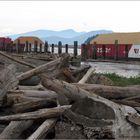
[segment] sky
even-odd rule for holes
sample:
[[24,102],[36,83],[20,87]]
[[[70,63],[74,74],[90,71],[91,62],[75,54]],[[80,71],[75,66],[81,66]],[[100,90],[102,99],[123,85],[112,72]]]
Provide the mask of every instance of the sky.
[[42,29],[54,30],[59,31],[57,30],[73,29],[80,32],[83,31],[91,31],[103,29],[110,30],[117,32],[136,32],[140,31],[140,1],[0,1],[0,36],[7,36],[11,34],[23,33],[25,32]]

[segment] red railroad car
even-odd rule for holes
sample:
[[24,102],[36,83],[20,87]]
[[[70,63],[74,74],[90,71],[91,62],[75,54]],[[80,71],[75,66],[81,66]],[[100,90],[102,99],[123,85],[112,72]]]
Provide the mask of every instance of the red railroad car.
[[140,32],[136,32],[138,33],[115,33],[100,35],[95,38],[94,39],[90,41],[90,44],[82,46],[82,57],[85,57],[91,59],[103,58],[106,59],[108,58],[113,59],[129,59],[127,58],[134,59],[140,59]]
[[3,51],[10,51],[12,48],[12,43],[13,43],[11,39],[11,38],[0,37],[0,50]]

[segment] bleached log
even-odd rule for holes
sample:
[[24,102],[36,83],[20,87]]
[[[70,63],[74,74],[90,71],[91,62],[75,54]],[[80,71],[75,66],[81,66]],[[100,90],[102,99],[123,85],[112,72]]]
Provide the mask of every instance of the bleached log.
[[68,65],[69,55],[65,55],[63,56],[62,57],[55,60],[47,63],[43,65],[37,67],[33,69],[21,74],[22,75],[17,76],[17,78],[19,81],[22,80],[29,78],[35,75],[41,74],[42,73],[53,67],[58,66],[57,69],[58,72],[55,71],[55,74],[56,72],[58,76],[58,73],[62,73],[61,69],[67,66]]
[[94,93],[105,98],[110,99],[122,99],[134,96],[140,95],[140,88],[138,87],[122,87],[114,86],[110,86],[95,84],[80,84],[74,83],[76,84],[72,84],[75,85],[90,92],[91,94]]
[[[96,119],[97,119],[96,116],[101,119],[105,119],[105,120],[109,117],[107,117],[108,115],[112,121],[112,125],[109,127],[111,127],[114,134],[115,134],[115,138],[126,137],[131,137],[131,138],[136,136],[139,137],[140,135],[140,128],[136,128],[127,121],[126,118],[127,114],[137,114],[136,110],[131,107],[122,105],[120,105],[109,100],[94,94],[93,92],[92,94],[85,90],[77,86],[66,82],[48,78],[45,74],[42,74],[42,76],[40,76],[42,80],[42,85],[49,89],[56,91],[57,91],[58,94],[63,94],[72,101],[78,101],[79,99],[83,99],[87,98],[91,99],[90,102],[93,102],[93,107],[91,111],[94,110],[95,118]],[[104,118],[106,117],[106,119]],[[106,111],[107,110],[109,111]],[[97,114],[99,115],[96,115]]]
[[42,98],[57,98],[58,97],[58,93],[57,95],[56,92],[49,90],[46,89],[45,91],[31,90],[14,90],[8,91],[8,95],[9,97],[12,96],[17,95],[15,94],[19,95],[23,95],[27,97],[31,97]]
[[0,74],[0,105],[1,107],[4,103],[5,105],[6,100],[5,102],[4,99],[6,96],[7,91],[14,88],[16,85],[17,87],[18,81],[15,75],[15,66],[13,65],[9,65],[8,67],[4,66],[3,65],[0,69],[1,76]]
[[135,125],[136,125],[140,126],[140,114],[128,114],[126,117],[128,121]]
[[71,71],[72,69],[72,74],[75,75],[89,69],[91,66],[89,65],[81,65],[81,67],[79,68],[72,66],[70,66]]
[[39,127],[27,140],[31,140],[40,139],[44,138],[44,134],[45,136],[49,130],[54,127],[57,119],[48,119],[42,123]]
[[34,75],[36,75],[43,72],[44,71],[51,67],[60,63],[61,62],[61,58],[58,59],[53,61],[52,61],[43,65],[37,67],[22,74],[18,76],[17,77],[19,81],[22,80],[26,79]]
[[37,101],[41,99],[42,98],[34,97],[29,97],[31,96],[27,97],[29,96],[25,96],[22,94],[8,94],[7,97],[7,102],[11,101],[15,104],[25,102],[29,101],[27,102],[33,101]]
[[53,99],[43,99],[45,100],[41,99],[36,100],[28,101],[16,104],[13,105],[11,109],[12,111],[12,112],[16,113],[20,113],[32,111],[43,108],[47,108],[57,106],[56,103],[57,102]]
[[127,105],[133,107],[140,107],[140,103],[134,101],[130,101],[123,99],[125,100],[111,100],[119,104]]
[[72,74],[69,70],[70,69],[65,69],[64,68],[63,73],[66,77],[68,77],[69,80],[74,83],[76,82],[76,80]]
[[[29,90],[13,90],[9,91],[7,96],[10,98],[13,98],[15,100],[17,99],[22,102],[22,99],[24,102],[24,97],[26,101],[26,97],[28,99],[29,97],[34,98],[54,98],[58,100],[61,105],[67,105],[68,103],[68,99],[63,95],[56,94],[56,92],[49,90],[46,89],[45,91]],[[19,96],[22,95],[24,96]]]
[[0,50],[0,55],[2,55],[8,58],[9,59],[21,64],[27,66],[31,68],[35,68],[36,66],[32,64],[22,61],[9,55],[1,51]]
[[92,66],[86,73],[83,77],[78,83],[83,84],[81,83],[86,83],[86,82],[93,73],[94,71],[95,73],[95,70]]
[[46,119],[58,117],[61,115],[62,115],[62,114],[65,110],[70,108],[72,106],[70,105],[66,105],[68,106],[63,106],[52,108],[45,109],[41,109],[37,111],[25,113],[18,114],[5,116],[0,117],[0,121],[15,121],[28,120],[32,120],[45,118]]
[[0,139],[2,140],[3,139],[17,139],[21,138],[19,137],[22,133],[23,131],[30,127],[33,123],[33,121],[32,120],[29,120],[25,121],[13,121],[9,123],[9,124],[3,131],[0,135]]
[[18,89],[21,90],[45,90],[45,88],[40,84],[36,86],[18,86]]

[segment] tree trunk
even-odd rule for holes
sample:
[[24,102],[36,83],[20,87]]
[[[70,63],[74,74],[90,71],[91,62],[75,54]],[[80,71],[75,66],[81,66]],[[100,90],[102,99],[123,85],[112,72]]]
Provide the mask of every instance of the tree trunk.
[[48,119],[41,124],[43,125],[40,125],[40,126],[27,140],[43,139],[42,138],[44,139],[44,135],[46,135],[48,131],[49,130],[54,127],[57,119]]
[[26,96],[24,97],[28,97],[43,98],[57,98],[58,97],[58,93],[57,95],[56,92],[49,90],[42,91],[34,90],[12,90],[8,92],[8,97],[12,97],[13,95],[13,97],[17,95],[17,96],[22,95]]
[[52,61],[43,65],[37,67],[22,74],[18,76],[17,77],[19,81],[22,80],[29,78],[35,75],[39,74],[43,72],[49,68],[54,66],[55,65],[59,64],[61,62],[61,58],[58,59],[53,61]]
[[[126,115],[130,113],[133,114],[137,113],[136,110],[131,107],[117,104],[109,100],[99,96],[92,93],[92,94],[87,91],[83,90],[85,89],[80,88],[76,85],[72,85],[72,84],[54,79],[50,79],[45,76],[45,74],[42,74],[42,76],[40,76],[42,80],[42,84],[47,88],[52,90],[57,91],[58,94],[63,94],[68,98],[73,101],[77,101],[82,99],[86,99],[86,97],[89,101],[89,104],[86,103],[82,104],[82,108],[87,106],[87,108],[82,111],[88,111],[90,112],[86,114],[88,115],[92,114],[94,119],[98,119],[108,121],[112,120],[112,124],[110,127],[112,128],[112,132],[115,134],[115,138],[121,137],[125,137],[125,136],[129,137],[134,136],[140,136],[140,129],[137,128],[138,130],[133,126],[126,120]],[[90,105],[91,103],[93,107],[89,110]]]
[[72,84],[75,85],[90,92],[90,93],[94,93],[105,98],[110,99],[122,99],[138,95],[140,95],[140,88],[136,87],[121,87],[113,86],[109,86],[94,84],[80,84],[74,83],[76,84]]
[[16,113],[20,113],[32,111],[43,108],[56,107],[57,105],[55,100],[51,99],[46,99],[42,100],[44,99],[38,99],[40,100],[28,101],[22,103],[14,104],[11,109],[12,111],[12,112]]
[[13,121],[28,120],[32,120],[46,118],[46,119],[58,117],[61,115],[62,115],[62,114],[65,110],[70,108],[71,106],[72,105],[68,105],[66,106],[62,106],[53,108],[45,109],[41,109],[37,111],[25,113],[13,115],[4,116],[0,117],[0,121]]
[[133,107],[140,107],[140,103],[133,101],[129,101],[124,99],[122,100],[111,100],[119,104],[127,105]]
[[13,89],[16,85],[17,87],[18,81],[16,78],[15,73],[15,67],[16,66],[12,65],[7,66],[9,67],[1,66],[0,71],[1,75],[0,76],[0,106],[1,106],[7,101],[5,100],[4,102],[4,99],[6,96],[7,91]]
[[33,121],[31,120],[27,120],[29,121],[13,121],[9,123],[9,124],[0,135],[0,139],[19,139],[19,137],[23,131],[30,127],[33,123]]
[[[69,104],[69,102],[67,98],[63,95],[62,94],[60,95],[61,94],[56,94],[56,92],[49,90],[42,91],[32,90],[17,90],[13,91],[9,91],[8,98],[13,98],[15,102],[17,100],[22,102],[22,99],[24,102],[24,97],[26,100],[26,98],[28,99],[29,97],[36,98],[53,98],[57,99],[60,105],[65,105]],[[24,96],[19,96],[22,95]]]
[[82,84],[87,82],[85,81],[89,81],[88,80],[95,70],[92,66],[83,77],[78,83]]
[[71,82],[75,83],[77,81],[68,69],[64,69],[63,72],[63,73]]
[[21,90],[37,90],[41,91],[46,89],[40,84],[36,86],[18,86],[18,89]]
[[[55,70],[55,75],[59,75],[57,74],[62,73],[62,68],[65,68],[67,65],[68,67],[69,55],[66,55],[62,56],[62,57],[50,62],[48,62],[48,63],[37,67],[22,74],[18,76],[17,77],[17,78],[19,81],[22,80],[32,77],[32,76],[40,74],[48,70],[49,69],[53,68],[57,66],[57,73]],[[54,72],[52,71],[51,71],[52,73]]]
[[11,101],[15,104],[22,103],[23,102],[27,102],[28,100],[28,102],[41,100],[41,98],[35,97],[29,97],[31,96],[27,97],[29,96],[25,96],[22,94],[10,94],[8,95],[7,96],[7,102]]
[[32,64],[22,61],[9,55],[5,53],[0,51],[0,54],[8,58],[9,59],[21,64],[27,66],[31,68],[35,68],[36,66]]
[[72,69],[72,73],[73,75],[77,75],[77,74],[89,69],[91,66],[89,65],[83,65],[79,68],[71,66],[70,67],[71,71]]

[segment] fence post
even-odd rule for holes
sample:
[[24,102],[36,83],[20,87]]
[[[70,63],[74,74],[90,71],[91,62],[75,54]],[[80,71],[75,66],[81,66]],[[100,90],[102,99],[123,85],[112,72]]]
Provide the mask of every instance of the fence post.
[[60,40],[58,43],[58,54],[61,54],[62,52],[62,42]]
[[25,52],[28,52],[28,41],[26,41],[26,45]]
[[117,60],[118,60],[118,40],[115,40],[115,50],[114,59]]
[[103,59],[105,59],[106,55],[106,46],[104,44],[102,47],[102,51]]
[[85,44],[82,44],[82,57],[85,61],[87,58],[87,49]]
[[125,48],[125,59],[128,60],[128,53],[129,49],[128,51],[128,45],[126,45]]
[[49,42],[45,41],[44,51],[45,53],[48,52],[48,43]]
[[30,54],[32,50],[31,49],[31,43],[29,43],[29,52]]
[[36,40],[34,43],[34,53],[37,53],[38,42]]
[[41,42],[39,46],[40,48],[40,53],[42,53],[42,46]]
[[77,55],[78,43],[78,41],[74,41],[74,57],[78,56]]
[[20,39],[17,40],[16,48],[16,52],[19,53],[20,41]]
[[96,42],[94,42],[93,49],[93,59],[97,59],[97,46]]
[[65,44],[65,53],[68,53],[68,44]]
[[51,45],[52,49],[51,48],[52,52],[53,54],[54,52],[54,44]]

